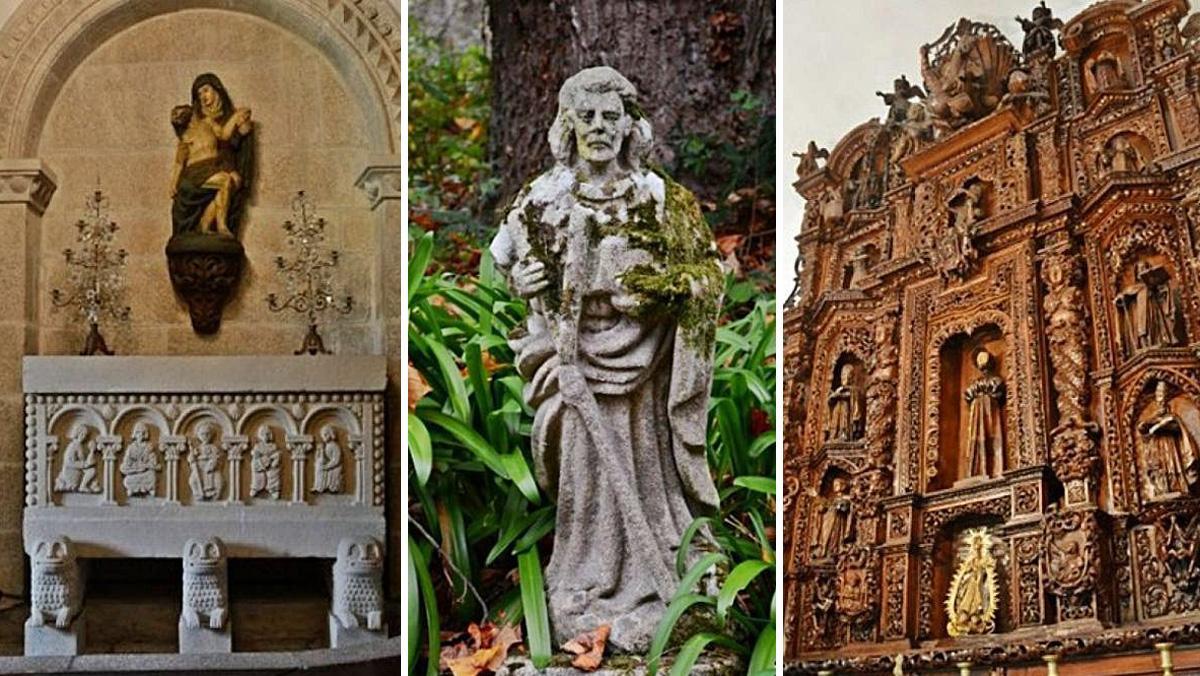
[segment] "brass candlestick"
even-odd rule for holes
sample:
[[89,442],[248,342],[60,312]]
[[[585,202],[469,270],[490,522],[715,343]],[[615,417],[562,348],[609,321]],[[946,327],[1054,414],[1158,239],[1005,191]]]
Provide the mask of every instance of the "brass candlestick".
[[276,270],[283,278],[286,291],[284,300],[274,293],[267,295],[268,304],[273,313],[289,309],[308,315],[308,331],[301,347],[295,354],[329,354],[318,329],[318,317],[329,310],[343,315],[350,312],[353,306],[353,296],[335,297],[333,289],[333,270],[337,265],[340,256],[336,250],[327,250],[325,243],[325,219],[315,216],[315,207],[304,191],[299,191],[291,203],[295,220],[288,220],[282,225],[287,234],[287,244],[296,254],[290,260],[280,255],[275,260]]
[[108,198],[98,188],[87,198],[85,214],[76,224],[78,249],[64,249],[67,266],[67,291],[56,288],[51,291],[53,308],[73,307],[82,319],[87,321],[90,328],[80,355],[113,355],[99,329],[100,319],[106,315],[117,321],[127,321],[130,314],[129,306],[123,305],[124,285],[123,271],[127,257],[125,249],[113,249],[113,238],[119,226],[108,217]]

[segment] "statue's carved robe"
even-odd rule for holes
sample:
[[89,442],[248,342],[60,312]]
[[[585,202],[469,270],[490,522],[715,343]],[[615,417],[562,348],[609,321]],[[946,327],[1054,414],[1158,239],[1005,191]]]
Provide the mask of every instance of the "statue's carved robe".
[[1145,440],[1145,459],[1148,476],[1154,497],[1188,492],[1191,484],[1197,479],[1195,467],[1197,456],[1192,438],[1177,416],[1164,406],[1156,417],[1143,423],[1142,430]]
[[822,516],[817,555],[820,559],[834,555],[841,544],[848,540],[852,526],[853,504],[850,498],[840,495],[834,497],[826,507]]
[[[514,204],[490,248],[499,267],[507,270],[519,261],[521,234],[531,226],[555,233],[546,248],[562,286],[531,301],[525,334],[511,338],[518,370],[526,379],[525,399],[536,410],[531,441],[539,485],[557,500],[557,525],[552,556],[547,569],[548,604],[555,637],[562,642],[602,624],[612,624],[611,644],[622,651],[644,650],[678,582],[673,562],[684,531],[697,515],[714,510],[719,500],[706,463],[707,400],[712,378],[712,356],[690,343],[672,317],[633,317],[635,302],[619,280],[621,272],[650,259],[621,236],[590,237],[588,224],[632,209],[653,199],[660,220],[667,217],[663,204],[696,199],[675,184],[668,186],[654,173],[632,173],[627,185],[604,194],[588,195],[567,167],[559,166],[536,179]],[[575,362],[595,400],[599,422],[590,424],[560,390],[562,314],[548,309],[551,297],[578,304],[579,320]],[[635,516],[622,506],[624,491],[632,492]],[[521,222],[531,213],[539,214],[539,224]],[[602,459],[602,444],[619,457]],[[622,469],[616,477],[608,469],[613,461]]]
[[830,433],[831,439],[845,441],[856,439],[858,435],[859,422],[861,418],[860,396],[857,388],[851,385],[842,385],[834,390],[830,396],[831,406]]
[[963,477],[989,476],[988,459],[992,459],[992,474],[998,475],[1003,471],[1004,445],[1002,427],[1002,407],[1005,397],[1005,383],[998,377],[992,376],[978,379],[968,387],[964,397],[968,407],[968,424],[964,455],[965,465]]

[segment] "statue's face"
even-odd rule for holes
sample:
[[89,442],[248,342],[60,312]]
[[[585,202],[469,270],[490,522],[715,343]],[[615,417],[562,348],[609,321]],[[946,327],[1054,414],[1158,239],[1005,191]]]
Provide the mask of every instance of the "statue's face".
[[221,99],[214,87],[205,83],[198,91],[198,97],[205,111],[215,111],[219,112],[221,105]]
[[580,158],[588,162],[601,163],[612,161],[617,157],[624,139],[629,135],[633,122],[632,117],[625,112],[623,104],[617,92],[600,93],[581,92],[574,110],[575,124],[575,139]]

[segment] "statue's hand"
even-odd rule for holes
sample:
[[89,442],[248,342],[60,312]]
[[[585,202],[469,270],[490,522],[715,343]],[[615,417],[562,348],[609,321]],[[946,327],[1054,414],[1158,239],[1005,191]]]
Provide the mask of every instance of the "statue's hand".
[[548,286],[549,282],[547,278],[545,266],[541,261],[534,260],[529,262],[519,261],[513,266],[511,274],[514,290],[520,297],[528,299],[538,294]]

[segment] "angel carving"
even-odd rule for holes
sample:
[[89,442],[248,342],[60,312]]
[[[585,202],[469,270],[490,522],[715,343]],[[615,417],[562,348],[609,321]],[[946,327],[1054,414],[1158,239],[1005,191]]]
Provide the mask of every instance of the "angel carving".
[[798,177],[802,178],[819,171],[818,159],[823,159],[827,160],[829,157],[829,151],[824,148],[819,148],[814,141],[810,141],[808,145],[807,150],[803,153],[793,153],[794,157],[798,158],[798,162],[796,171]]
[[1056,48],[1054,31],[1063,29],[1064,23],[1059,19],[1054,17],[1052,11],[1043,0],[1038,7],[1034,7],[1031,20],[1019,16],[1015,19],[1020,23],[1025,35],[1022,46],[1022,54],[1028,55],[1043,50],[1047,50],[1050,57],[1054,55]]

